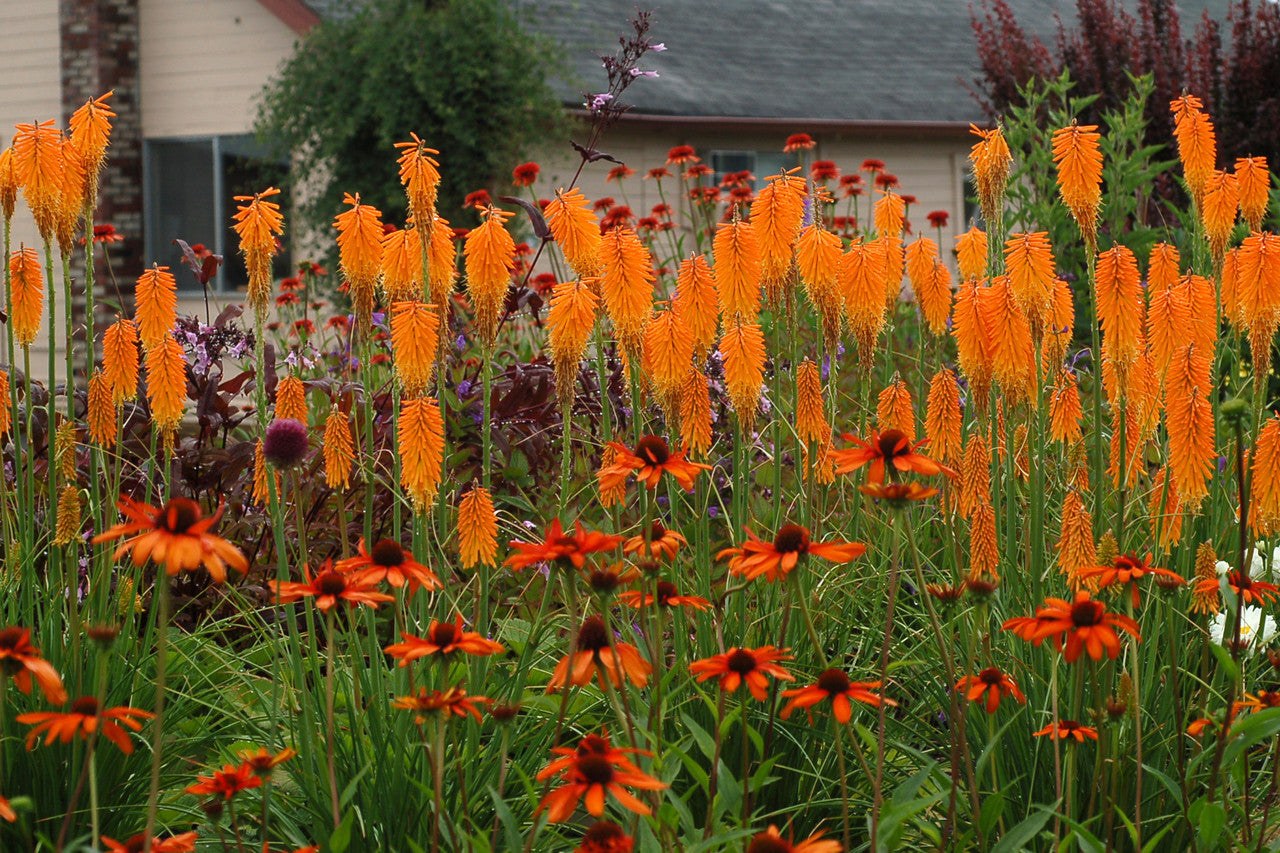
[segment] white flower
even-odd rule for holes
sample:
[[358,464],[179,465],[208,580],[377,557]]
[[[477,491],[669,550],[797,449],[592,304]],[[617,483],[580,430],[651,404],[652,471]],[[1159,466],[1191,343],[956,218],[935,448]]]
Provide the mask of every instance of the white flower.
[[[1241,640],[1245,645],[1244,652],[1251,655],[1259,647],[1268,643],[1276,634],[1277,624],[1275,617],[1266,618],[1265,626],[1261,625],[1264,614],[1261,608],[1246,606],[1243,611],[1240,633]],[[1234,629],[1234,616],[1230,617],[1232,621],[1228,623],[1228,612],[1224,609],[1215,616],[1209,627],[1213,642],[1220,645],[1224,643],[1224,636],[1229,640]]]

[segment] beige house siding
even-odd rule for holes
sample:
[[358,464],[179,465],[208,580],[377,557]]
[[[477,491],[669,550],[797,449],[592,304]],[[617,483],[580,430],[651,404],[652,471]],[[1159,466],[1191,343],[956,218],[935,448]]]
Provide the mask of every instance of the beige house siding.
[[143,138],[198,136],[246,133],[253,123],[255,98],[286,56],[290,55],[299,36],[257,0],[140,0],[140,79]]

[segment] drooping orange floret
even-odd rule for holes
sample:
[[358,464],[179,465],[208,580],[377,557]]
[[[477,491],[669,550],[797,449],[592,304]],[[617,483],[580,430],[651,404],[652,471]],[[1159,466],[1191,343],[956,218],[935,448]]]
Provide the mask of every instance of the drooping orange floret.
[[1201,216],[1209,246],[1211,255],[1215,261],[1220,261],[1235,225],[1239,200],[1239,192],[1236,175],[1220,170],[1214,170],[1206,180],[1201,209]]
[[591,286],[593,279],[578,281],[559,282],[553,290],[548,318],[548,339],[552,362],[555,368],[558,395],[562,406],[570,403],[574,397],[579,365],[596,322],[598,301]]
[[435,400],[428,398],[403,401],[398,423],[397,446],[401,462],[401,484],[412,498],[416,512],[422,513],[437,493],[441,479],[444,444],[444,424]]
[[0,210],[6,220],[11,220],[15,211],[18,192],[21,186],[15,164],[15,160],[13,147],[9,146],[0,152]]
[[1205,190],[1205,185],[1216,164],[1216,144],[1213,126],[1208,117],[1202,110],[1203,104],[1198,97],[1184,93],[1181,97],[1171,102],[1170,109],[1174,113],[1175,135],[1186,181],[1197,207],[1201,206]]
[[1065,369],[1059,373],[1050,400],[1050,435],[1053,440],[1069,446],[1080,439],[1082,434],[1081,426],[1082,410],[1078,388],[1078,381],[1074,372]]
[[323,441],[324,471],[327,488],[345,491],[349,486],[354,459],[354,444],[350,424],[347,416],[338,406],[333,406],[326,419]]
[[360,331],[364,334],[369,333],[375,299],[375,288],[381,265],[383,229],[380,210],[361,203],[359,194],[344,193],[343,203],[351,206],[335,217],[334,226],[339,230],[337,240],[341,268],[349,283],[349,289]]
[[305,387],[302,381],[298,376],[290,374],[282,378],[277,385],[275,403],[274,418],[278,420],[286,419],[297,421],[305,425],[308,421],[308,414]]
[[1135,257],[1131,251],[1121,244],[1098,255],[1096,270],[1096,304],[1101,327],[1106,340],[1108,353],[1114,361],[1122,386],[1126,383],[1127,371],[1139,354],[1143,308],[1140,275]]
[[861,350],[861,358],[869,365],[876,340],[885,324],[885,284],[887,260],[883,245],[878,240],[868,243],[856,242],[848,248],[840,267],[839,286],[847,319]]
[[1271,365],[1270,351],[1271,343],[1280,320],[1280,236],[1266,232],[1249,234],[1240,247],[1237,263],[1237,286],[1242,324],[1248,329],[1253,363],[1259,382]]
[[492,498],[488,490],[473,482],[471,489],[462,497],[458,509],[457,528],[461,563],[464,568],[470,568],[478,564],[496,566],[497,538],[497,518]]
[[889,189],[884,191],[883,196],[874,203],[873,218],[875,229],[879,236],[900,239],[904,229],[905,219],[905,204],[901,196]]
[[805,445],[824,441],[830,438],[831,427],[826,415],[819,367],[810,359],[806,358],[799,366],[796,376],[796,390],[797,402],[795,423],[799,438]]
[[1079,125],[1074,119],[1071,125],[1055,132],[1052,141],[1053,158],[1058,171],[1058,184],[1061,197],[1075,219],[1088,248],[1093,252],[1096,248],[1096,229],[1098,210],[1101,198],[1102,157],[1096,125]]
[[946,368],[938,371],[931,380],[927,403],[925,428],[933,455],[940,461],[946,463],[958,462],[962,454],[962,416],[959,387],[955,374]]
[[1034,333],[1037,338],[1051,309],[1055,281],[1054,260],[1047,232],[1012,234],[1005,244],[1005,256],[1008,278],[1018,304],[1026,314]]
[[938,259],[938,248],[936,242],[929,238],[921,236],[905,247],[904,256],[906,273],[913,291],[918,294],[932,276],[934,265]]
[[581,276],[594,276],[599,274],[601,267],[600,253],[601,241],[600,225],[587,200],[580,189],[576,187],[568,191],[559,190],[547,206],[545,212],[552,235],[569,265]]
[[391,320],[391,337],[396,375],[406,395],[419,396],[425,392],[433,377],[439,345],[438,337],[440,324],[433,305],[415,301],[393,302]]
[[1261,536],[1272,536],[1280,527],[1280,415],[1273,413],[1260,430],[1252,457],[1252,470],[1251,491],[1254,510],[1251,520],[1255,534]]
[[382,289],[389,303],[420,300],[423,294],[421,283],[422,265],[422,246],[418,228],[411,226],[387,232],[382,238],[381,271]]
[[1030,393],[1035,380],[1035,356],[1030,327],[1025,315],[1020,309],[1007,276],[1000,276],[981,295],[979,305],[982,327],[990,344],[991,369],[1006,392],[1020,398]]
[[702,456],[710,449],[712,437],[712,413],[708,380],[700,371],[691,369],[681,387],[679,403],[680,440],[682,445],[688,448],[691,456]]
[[1180,263],[1180,257],[1176,247],[1163,241],[1152,246],[1149,258],[1148,287],[1152,293],[1172,286],[1181,278]]
[[796,261],[798,270],[807,295],[823,322],[824,336],[830,340],[832,331],[837,336],[840,320],[840,302],[837,284],[839,269],[843,255],[843,244],[839,237],[822,227],[821,222],[815,221],[803,229],[796,244]]
[[772,302],[777,296],[791,266],[793,247],[800,230],[804,211],[805,181],[799,176],[797,168],[772,177],[752,202],[750,219],[755,229],[760,248],[761,275],[764,289]]
[[0,438],[4,438],[9,433],[13,411],[12,407],[9,402],[11,390],[9,375],[6,371],[0,369]]
[[268,507],[270,503],[270,486],[268,478],[269,473],[274,479],[275,491],[278,499],[281,494],[281,474],[277,471],[269,471],[265,455],[264,443],[263,439],[258,439],[255,446],[252,498],[253,504],[260,507]]
[[1073,293],[1071,287],[1061,278],[1054,280],[1052,306],[1041,343],[1044,374],[1051,374],[1056,372],[1065,359],[1067,349],[1073,338],[1075,314]]
[[104,332],[103,345],[103,369],[110,387],[114,404],[118,406],[137,396],[139,364],[138,331],[134,322],[117,316],[117,320]]
[[144,350],[149,353],[175,327],[177,307],[176,282],[168,267],[154,265],[151,269],[145,270],[137,280],[135,290],[135,312],[138,329]]
[[1214,418],[1208,394],[1212,389],[1208,355],[1202,352],[1192,343],[1178,349],[1170,366],[1166,381],[1166,415],[1169,438],[1169,467],[1180,488],[1182,498],[1191,509],[1196,509],[1208,491],[1207,482],[1211,474],[1216,453],[1214,442]]
[[739,220],[721,224],[714,239],[715,275],[721,313],[728,323],[739,319],[753,321],[760,310],[760,248],[753,227],[749,222]]
[[44,121],[18,124],[13,139],[14,163],[17,178],[42,238],[47,242],[53,239],[63,187],[63,174],[62,137],[53,119]]
[[410,133],[411,141],[396,143],[394,147],[402,151],[397,159],[400,179],[405,188],[411,214],[417,223],[429,222],[435,207],[440,180],[439,165],[432,155],[438,155],[438,151],[429,147],[414,133]]
[[39,334],[44,302],[42,272],[38,254],[35,249],[23,247],[10,256],[10,296],[12,312],[12,325],[16,342],[21,346],[29,346]]
[[[102,371],[96,371],[90,379],[88,394],[87,419],[91,440],[103,447],[110,448],[114,446],[117,432],[116,408],[112,398],[110,382]],[[5,414],[0,416],[0,437],[7,433],[7,405],[4,405]],[[0,402],[7,398],[8,385],[7,378],[2,382],[4,394],[0,396]]]
[[1271,178],[1266,157],[1238,158],[1235,163],[1235,173],[1239,194],[1239,204],[1241,216],[1248,223],[1250,231],[1259,231],[1268,206]]
[[186,362],[182,346],[166,330],[159,340],[146,354],[147,395],[153,421],[165,436],[170,441],[183,416],[186,393]]
[[[1183,276],[1178,285],[1182,290],[1190,311],[1191,322],[1189,329],[1191,339],[1202,352],[1213,352],[1216,346],[1218,327],[1216,308],[1216,297],[1214,284],[1210,279],[1194,274]],[[1280,268],[1277,268],[1275,282],[1280,286]],[[1276,249],[1280,251],[1280,239],[1272,243]]]
[[66,138],[59,134],[58,149],[62,161],[60,173],[61,187],[56,199],[54,211],[54,228],[61,254],[65,256],[70,254],[75,244],[75,234],[80,220],[84,214],[88,184],[87,165],[81,152]]
[[1164,286],[1152,288],[1148,310],[1146,336],[1158,376],[1163,376],[1176,349],[1185,342],[1192,323],[1185,288]]
[[988,245],[987,234],[975,225],[966,232],[957,236],[955,240],[959,271],[962,278],[967,280],[972,279],[976,280],[984,277],[987,263]]
[[1080,570],[1097,565],[1097,558],[1092,526],[1092,518],[1082,498],[1076,490],[1069,489],[1063,502],[1061,535],[1057,544],[1059,571],[1066,575],[1073,590],[1078,590],[1084,586],[1096,587],[1096,580],[1090,581],[1080,576]]
[[989,499],[978,501],[970,517],[969,580],[999,581],[999,549],[994,510]]
[[935,260],[932,271],[921,288],[916,291],[916,297],[923,317],[931,332],[940,337],[946,334],[952,305],[952,282],[949,268],[939,260]]
[[248,296],[259,322],[264,319],[269,306],[272,288],[271,258],[276,254],[277,238],[283,231],[283,217],[278,204],[264,200],[280,193],[280,189],[269,187],[263,191],[254,195],[233,196],[235,201],[248,203],[237,206],[233,227],[240,239],[240,252],[244,257],[248,278]]
[[479,336],[488,348],[492,348],[496,341],[498,317],[510,286],[516,258],[515,243],[504,223],[513,215],[489,206],[484,213],[484,222],[470,232],[465,241],[464,255],[466,262],[467,287],[474,314],[473,320]]
[[962,516],[970,517],[979,505],[984,502],[990,503],[991,493],[991,453],[987,439],[980,430],[970,434],[966,443],[960,469],[960,497],[958,509]]
[[1223,258],[1220,281],[1221,303],[1223,313],[1235,333],[1242,333],[1245,328],[1239,290],[1239,264],[1240,246],[1226,251]]
[[667,309],[656,313],[646,327],[644,335],[644,365],[647,376],[657,390],[660,400],[664,401],[664,410],[669,410],[692,365],[694,353],[693,336],[678,312],[673,309]]
[[1167,466],[1161,468],[1154,479],[1149,502],[1149,510],[1157,531],[1157,540],[1161,548],[1168,550],[1173,545],[1181,541],[1182,533],[1183,509],[1175,478],[1169,476],[1167,489],[1165,483],[1168,470]]
[[601,289],[607,311],[615,329],[619,341],[628,352],[628,356],[639,355],[644,325],[650,315],[656,278],[650,253],[630,226],[621,226],[608,231],[602,238],[601,256],[604,268]]
[[984,408],[993,373],[991,344],[984,327],[981,303],[983,299],[981,294],[990,289],[973,279],[969,279],[959,290],[953,316],[952,333],[956,340],[959,365],[966,376],[973,391],[972,398],[979,409]]
[[428,267],[430,300],[442,313],[442,318],[447,315],[457,277],[457,255],[453,242],[453,233],[448,220],[436,215],[432,220],[433,224],[429,244],[429,263]]
[[1003,198],[1012,161],[1011,153],[1000,126],[986,131],[971,124],[969,130],[981,140],[972,146],[969,158],[973,171],[983,217],[989,222],[996,221]]
[[915,413],[910,391],[905,382],[900,379],[896,379],[878,394],[876,419],[877,427],[881,433],[891,430],[897,430],[905,435],[909,441],[914,443],[916,438],[915,423]]
[[70,140],[84,159],[88,172],[89,199],[97,196],[98,174],[104,161],[112,127],[110,119],[117,117],[106,102],[115,94],[113,90],[87,101],[73,113],[69,120]]
[[705,358],[715,341],[719,318],[717,288],[714,273],[704,254],[693,255],[681,262],[677,275],[677,289],[673,307],[680,315],[693,336],[695,348],[695,356],[700,359]]
[[744,434],[749,435],[759,406],[766,354],[763,334],[757,323],[740,321],[727,326],[721,339],[719,350],[723,362],[726,387],[738,418],[739,425]]

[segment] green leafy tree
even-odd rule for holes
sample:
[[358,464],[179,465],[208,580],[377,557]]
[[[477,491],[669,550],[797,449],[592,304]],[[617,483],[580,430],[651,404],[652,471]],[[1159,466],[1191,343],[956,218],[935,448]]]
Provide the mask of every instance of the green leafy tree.
[[438,207],[445,213],[458,207],[466,194],[507,177],[510,167],[564,131],[565,115],[547,82],[561,71],[553,44],[527,31],[506,0],[372,0],[349,18],[325,21],[310,31],[262,96],[256,130],[279,153],[293,156],[295,183],[308,187],[298,215],[313,225],[328,224],[345,191],[362,193],[362,200],[383,209],[387,221],[404,222],[406,205],[397,175],[395,143],[408,140],[412,131],[440,152],[442,180]]

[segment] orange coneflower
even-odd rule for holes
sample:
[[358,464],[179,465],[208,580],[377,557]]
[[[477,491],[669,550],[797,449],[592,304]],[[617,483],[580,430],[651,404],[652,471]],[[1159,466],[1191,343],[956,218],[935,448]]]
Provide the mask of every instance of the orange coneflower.
[[978,229],[975,224],[966,232],[957,236],[955,240],[959,271],[964,280],[976,280],[984,277],[988,258],[988,245],[986,233]]
[[992,347],[984,323],[982,306],[983,294],[990,290],[975,279],[970,279],[959,289],[953,315],[952,334],[956,341],[958,364],[968,379],[972,391],[970,398],[981,411],[985,408],[992,375]]
[[198,795],[223,796],[228,801],[242,791],[260,787],[263,783],[261,778],[255,774],[252,767],[246,764],[235,765],[227,764],[220,770],[214,771],[210,776],[197,776],[197,782],[185,789],[187,793]]
[[1197,207],[1201,206],[1205,190],[1205,184],[1212,172],[1216,162],[1216,143],[1213,125],[1202,109],[1203,105],[1199,98],[1184,92],[1181,97],[1170,103],[1170,110],[1174,113],[1175,133],[1185,178]]
[[348,416],[338,407],[334,405],[326,419],[323,440],[323,453],[325,477],[327,488],[345,490],[349,487],[354,458],[354,445]]
[[16,342],[25,348],[33,342],[39,333],[43,307],[43,277],[38,253],[35,249],[23,247],[10,256],[10,297],[12,309],[12,324]]
[[933,334],[940,337],[946,334],[948,321],[951,312],[953,293],[953,287],[949,268],[939,260],[935,260],[931,270],[919,287],[914,291],[920,308],[921,314]]
[[548,338],[552,361],[555,367],[557,391],[562,406],[569,405],[574,398],[579,366],[596,322],[598,299],[592,289],[593,279],[557,283],[553,291],[547,323],[549,328]]
[[739,220],[721,224],[714,237],[715,277],[720,309],[727,321],[753,321],[759,312],[761,275],[760,246],[751,223]]
[[770,177],[751,204],[750,218],[759,240],[761,276],[765,291],[772,303],[781,293],[781,288],[788,275],[792,261],[794,244],[800,231],[804,213],[805,181],[799,176],[797,168]]
[[93,695],[75,699],[70,710],[65,712],[37,712],[22,714],[16,717],[16,722],[35,725],[26,737],[27,749],[33,749],[42,734],[47,734],[45,744],[51,744],[56,740],[68,744],[77,733],[86,740],[96,731],[116,745],[125,754],[132,754],[134,745],[122,725],[136,732],[141,730],[143,724],[136,718],[147,719],[155,718],[153,713],[132,707],[99,708],[98,700]]
[[298,755],[297,751],[291,748],[286,748],[277,753],[273,753],[262,746],[255,749],[243,749],[238,751],[237,755],[245,765],[249,767],[255,775],[265,779],[270,776],[272,771],[278,766]]
[[204,565],[215,582],[226,582],[226,568],[230,566],[241,573],[248,572],[248,561],[237,547],[209,531],[219,520],[225,507],[221,504],[213,516],[205,517],[196,501],[180,497],[171,499],[160,509],[122,495],[117,507],[127,520],[94,537],[93,545],[129,536],[116,549],[112,558],[118,560],[127,553],[131,555],[134,566],[141,566],[149,559],[163,567],[169,576]]
[[680,594],[675,584],[667,581],[659,581],[655,587],[655,593],[647,593],[636,590],[631,590],[621,593],[618,597],[619,602],[637,608],[649,607],[655,604],[660,607],[685,607],[701,611],[709,610],[711,603],[705,598]]
[[639,749],[612,747],[606,735],[586,735],[576,748],[554,747],[552,752],[563,757],[553,761],[536,776],[537,781],[542,782],[562,773],[564,784],[547,794],[540,803],[536,813],[547,810],[549,822],[563,822],[571,817],[579,802],[583,801],[588,812],[596,817],[603,814],[606,794],[610,794],[625,808],[637,814],[648,815],[652,809],[623,788],[627,786],[648,790],[661,790],[667,787],[664,783],[643,773],[627,757],[627,753],[649,756],[648,752]]
[[313,596],[317,607],[323,611],[328,611],[341,601],[346,601],[350,608],[362,604],[376,608],[380,603],[394,601],[394,596],[378,592],[373,588],[376,582],[356,574],[347,574],[334,568],[332,560],[328,560],[320,567],[320,571],[313,577],[307,564],[303,563],[304,582],[279,582],[271,579],[266,584],[276,595],[277,602],[283,604]]
[[456,652],[477,656],[486,656],[500,653],[505,650],[501,644],[490,640],[478,633],[464,630],[462,614],[458,613],[454,622],[431,621],[425,637],[419,638],[407,633],[400,633],[404,642],[386,647],[385,653],[399,660],[399,667],[405,667],[414,660],[430,656],[449,656]]
[[761,389],[763,385],[765,358],[765,342],[760,326],[753,322],[739,320],[725,329],[720,342],[719,352],[723,361],[725,384],[742,432],[749,435],[759,406]]
[[[95,371],[89,382],[86,420],[88,421],[90,439],[103,447],[109,448],[114,446],[117,431],[116,408],[112,399],[110,383],[102,371]],[[8,397],[8,381],[0,376],[0,403]],[[6,413],[0,413],[0,437],[7,432],[7,406],[3,406]]]
[[645,374],[654,385],[665,412],[674,402],[680,386],[687,375],[693,362],[695,346],[693,337],[681,314],[672,308],[655,314],[645,328],[643,341]]
[[117,316],[117,320],[104,332],[103,347],[103,369],[110,386],[114,405],[119,406],[137,396],[139,364],[138,342],[139,338],[136,324],[132,320],[122,319]]
[[483,223],[468,234],[464,247],[468,294],[472,304],[478,335],[488,348],[492,348],[496,340],[497,326],[500,311],[509,289],[516,260],[515,243],[505,226],[506,221],[514,215],[490,206],[483,212]]
[[602,493],[607,493],[622,486],[634,472],[637,482],[644,481],[649,490],[656,488],[664,472],[670,474],[685,491],[692,491],[698,472],[711,469],[711,465],[686,461],[684,450],[673,453],[665,440],[658,436],[646,435],[641,438],[634,451],[617,442],[609,442],[607,446],[612,447],[615,452],[611,463],[601,468],[597,476]]
[[850,562],[865,553],[866,547],[863,543],[840,541],[813,543],[808,529],[797,524],[786,524],[780,528],[772,542],[758,539],[751,530],[746,529],[747,539],[742,545],[723,550],[717,556],[718,561],[730,556],[729,571],[751,580],[763,575],[769,582],[781,580],[796,567],[801,557],[811,555],[836,563]]
[[1083,585],[1092,586],[1091,580],[1080,575],[1082,569],[1096,564],[1097,557],[1092,528],[1092,518],[1080,495],[1073,489],[1068,491],[1063,503],[1061,535],[1057,545],[1060,571],[1068,577],[1068,581],[1075,591]]
[[67,696],[60,676],[51,664],[40,656],[38,650],[30,644],[30,629],[10,626],[0,630],[0,676],[11,677],[20,691],[28,696],[31,692],[33,675],[48,702],[61,705],[66,702]]
[[588,531],[577,521],[572,535],[565,533],[558,519],[554,519],[547,528],[544,541],[533,543],[512,541],[508,544],[518,552],[508,558],[503,564],[517,570],[544,562],[552,562],[564,567],[571,566],[580,569],[584,566],[587,556],[593,553],[611,551],[622,542],[623,536],[595,531]]
[[915,451],[929,443],[927,438],[915,444],[903,433],[895,428],[883,432],[872,430],[869,440],[864,441],[851,434],[845,433],[841,438],[858,446],[831,451],[831,457],[836,461],[838,474],[850,473],[869,463],[868,482],[884,483],[886,475],[895,481],[901,473],[908,471],[927,476],[943,473],[953,477],[956,472]]
[[278,382],[276,392],[274,418],[294,420],[306,425],[308,417],[304,383],[295,375],[287,375]]
[[283,233],[283,217],[278,204],[264,200],[280,193],[280,189],[269,187],[264,191],[251,195],[240,195],[232,197],[238,202],[248,202],[237,207],[233,228],[240,239],[240,252],[244,256],[248,279],[248,297],[260,324],[264,319],[270,302],[272,280],[271,259],[275,255],[278,242],[276,238]]
[[359,194],[344,193],[343,203],[351,206],[337,215],[333,224],[339,233],[337,239],[341,269],[349,283],[349,289],[360,331],[366,335],[370,329],[375,297],[375,288],[381,265],[383,229],[380,210],[361,203]]
[[585,830],[581,842],[573,853],[631,853],[634,848],[634,839],[627,835],[619,825],[610,821],[597,821]]
[[[881,695],[871,691],[882,686],[880,681],[864,682],[852,682],[842,669],[830,668],[820,674],[815,683],[805,687],[783,691],[781,695],[789,700],[780,713],[781,719],[787,719],[797,709],[811,709],[814,705],[829,699],[832,703],[832,712],[839,723],[847,723],[851,720],[852,708],[851,701],[858,701],[878,708],[882,703],[891,706],[898,705],[895,701],[886,699]],[[809,711],[811,721],[813,712]]]
[[1235,173],[1239,194],[1239,204],[1241,216],[1248,223],[1250,231],[1259,231],[1268,205],[1271,177],[1266,157],[1248,157],[1235,160]]
[[626,679],[640,688],[646,686],[653,667],[641,657],[635,646],[620,642],[612,642],[608,629],[602,617],[594,615],[584,620],[579,628],[574,644],[576,651],[559,662],[546,689],[549,694],[569,684],[585,686],[595,678],[600,682],[601,690],[605,689],[605,677],[615,689]]
[[1215,169],[1205,181],[1201,212],[1201,217],[1212,258],[1216,261],[1221,261],[1228,241],[1234,229],[1239,205],[1239,190],[1235,174]]
[[688,544],[686,538],[676,531],[668,529],[659,521],[654,520],[646,536],[643,532],[626,540],[623,544],[623,554],[638,554],[655,559],[674,559],[680,548]]
[[814,833],[802,842],[795,843],[782,837],[776,826],[770,825],[766,831],[753,836],[746,849],[746,853],[840,853],[842,846],[834,840],[823,840],[821,831]]
[[1053,597],[1047,598],[1044,605],[1037,610],[1036,619],[1040,622],[1035,635],[1042,639],[1051,637],[1063,652],[1066,663],[1073,663],[1084,650],[1094,660],[1101,660],[1104,653],[1111,659],[1115,659],[1121,650],[1117,629],[1129,633],[1136,641],[1141,639],[1137,623],[1129,617],[1115,613],[1109,613],[1101,602],[1092,599],[1088,591],[1079,590],[1072,602]]
[[1147,554],[1144,559],[1130,553],[1117,556],[1110,565],[1090,567],[1079,570],[1082,577],[1086,579],[1096,579],[1098,587],[1105,588],[1119,584],[1129,584],[1131,604],[1136,611],[1140,606],[1141,596],[1137,581],[1148,575],[1180,585],[1185,584],[1184,578],[1167,569],[1150,566],[1151,553]]
[[422,512],[438,490],[441,478],[445,436],[443,420],[435,400],[430,398],[403,401],[398,423],[397,444],[401,460],[401,484],[411,496],[418,512]]
[[696,369],[691,369],[681,386],[679,400],[680,439],[683,446],[688,448],[690,454],[704,454],[710,449],[712,440],[712,417],[709,384],[707,377]]
[[1034,333],[1039,334],[1051,310],[1055,280],[1053,255],[1047,232],[1013,234],[1005,243],[1005,256],[1009,282],[1018,305],[1026,314]]
[[1060,196],[1076,221],[1089,251],[1096,251],[1096,228],[1098,209],[1101,199],[1102,157],[1096,125],[1079,125],[1074,119],[1070,125],[1055,132],[1052,139],[1052,155],[1057,168]]
[[415,301],[402,301],[393,303],[390,329],[396,374],[406,395],[413,397],[419,396],[426,391],[433,377],[439,345],[438,335],[440,324],[433,305]]
[[989,130],[981,129],[971,123],[970,132],[979,137],[979,141],[972,146],[969,158],[971,162],[984,219],[990,222],[996,221],[1004,195],[1010,168],[1013,161],[1010,150],[999,125]]
[[398,302],[420,300],[424,291],[421,284],[422,266],[422,247],[420,231],[412,222],[404,228],[387,232],[382,237],[382,247],[380,273],[383,293],[392,305]]
[[461,499],[458,509],[457,527],[461,563],[464,568],[470,568],[478,563],[490,566],[496,565],[497,542],[497,517],[490,491],[473,481],[471,488]]
[[478,723],[484,721],[476,703],[492,704],[492,700],[482,696],[469,696],[463,688],[455,686],[441,690],[428,691],[425,687],[420,687],[416,693],[409,696],[399,697],[392,701],[392,707],[420,712],[414,717],[414,723],[421,725],[431,718],[427,714],[439,714],[446,718],[453,716],[465,717],[470,716]]
[[[1276,585],[1251,578],[1248,572],[1233,570],[1225,574],[1228,585],[1244,605],[1265,605],[1280,600],[1280,589]],[[1219,581],[1216,577],[1197,579],[1196,592],[1203,596],[1219,590]]]
[[545,209],[546,218],[553,237],[560,248],[567,262],[579,276],[596,276],[601,270],[600,250],[601,246],[601,235],[599,223],[588,201],[579,188],[567,190],[558,190]]
[[1079,394],[1077,377],[1074,372],[1064,369],[1059,374],[1050,398],[1050,436],[1052,440],[1067,445],[1073,444],[1082,437],[1081,421],[1083,414]]
[[717,288],[714,271],[707,261],[705,255],[694,255],[681,262],[677,274],[677,289],[673,307],[680,315],[693,337],[696,357],[703,360],[715,341],[719,318]]
[[770,644],[754,649],[736,647],[723,654],[695,661],[688,667],[699,683],[717,676],[722,691],[733,694],[744,682],[756,701],[767,701],[768,675],[781,680],[794,681],[794,677],[785,669],[777,665],[774,661],[789,660],[793,657],[785,653],[790,649],[778,649]]
[[400,180],[404,186],[410,210],[416,222],[421,223],[429,222],[436,203],[440,180],[439,165],[432,155],[439,155],[438,151],[427,146],[415,133],[410,132],[411,141],[395,143],[394,147],[402,152],[397,159]]
[[174,433],[184,414],[186,393],[186,373],[187,365],[183,347],[166,331],[148,352],[146,360],[147,396],[153,420],[167,440],[171,441]]
[[367,549],[363,536],[359,541],[357,555],[340,561],[333,567],[337,572],[354,575],[361,583],[372,585],[385,581],[398,590],[408,583],[411,591],[421,588],[432,590],[441,588],[441,583],[432,570],[416,561],[399,543],[389,539],[380,540],[371,549]]
[[1196,508],[1208,491],[1208,480],[1211,475],[1216,454],[1214,442],[1214,417],[1207,395],[1212,389],[1208,359],[1193,343],[1180,348],[1171,363],[1165,389],[1167,426],[1169,435],[1169,467],[1180,487],[1180,496],[1189,508]]
[[149,352],[159,345],[175,325],[177,300],[175,280],[168,267],[153,265],[151,269],[147,270],[137,279],[135,291],[135,309],[137,324],[144,350]]
[[932,487],[926,487],[915,481],[909,483],[865,484],[858,486],[859,491],[876,501],[884,500],[892,507],[900,508],[916,501],[925,500],[939,494],[939,489]]
[[1096,729],[1081,725],[1075,721],[1063,719],[1045,726],[1045,727],[1033,733],[1033,736],[1049,736],[1059,739],[1073,738],[1077,743],[1083,743],[1086,738],[1098,741],[1098,735]]
[[98,189],[98,176],[104,161],[112,127],[110,119],[117,117],[107,104],[107,100],[115,94],[113,90],[95,98],[90,99],[74,111],[69,121],[70,141],[82,157],[87,167],[88,187],[88,199],[96,198]]
[[[165,838],[151,838],[149,843],[152,853],[194,853],[198,832],[191,831]],[[106,847],[106,853],[141,853],[148,848],[148,836],[139,832],[122,843],[104,835],[100,840]]]
[[54,119],[17,124],[12,143],[15,169],[17,178],[42,238],[47,242],[54,238],[58,209],[63,189],[63,139]]
[[1273,413],[1259,431],[1251,463],[1252,478],[1251,492],[1255,509],[1251,519],[1255,532],[1262,536],[1271,536],[1280,526],[1280,414]]
[[796,376],[796,392],[797,400],[795,423],[798,436],[806,444],[825,441],[830,435],[830,425],[826,416],[819,367],[810,359],[806,358],[799,366]]
[[1002,698],[1013,696],[1020,704],[1025,704],[1026,698],[1012,677],[995,667],[988,667],[977,674],[963,677],[956,685],[956,691],[964,691],[969,702],[983,702],[986,713],[995,713]]
[[639,353],[644,325],[651,313],[654,287],[656,278],[650,253],[630,226],[620,226],[609,231],[603,237],[601,252],[604,272],[601,282],[601,290],[610,319],[614,326],[619,340],[629,357]]

